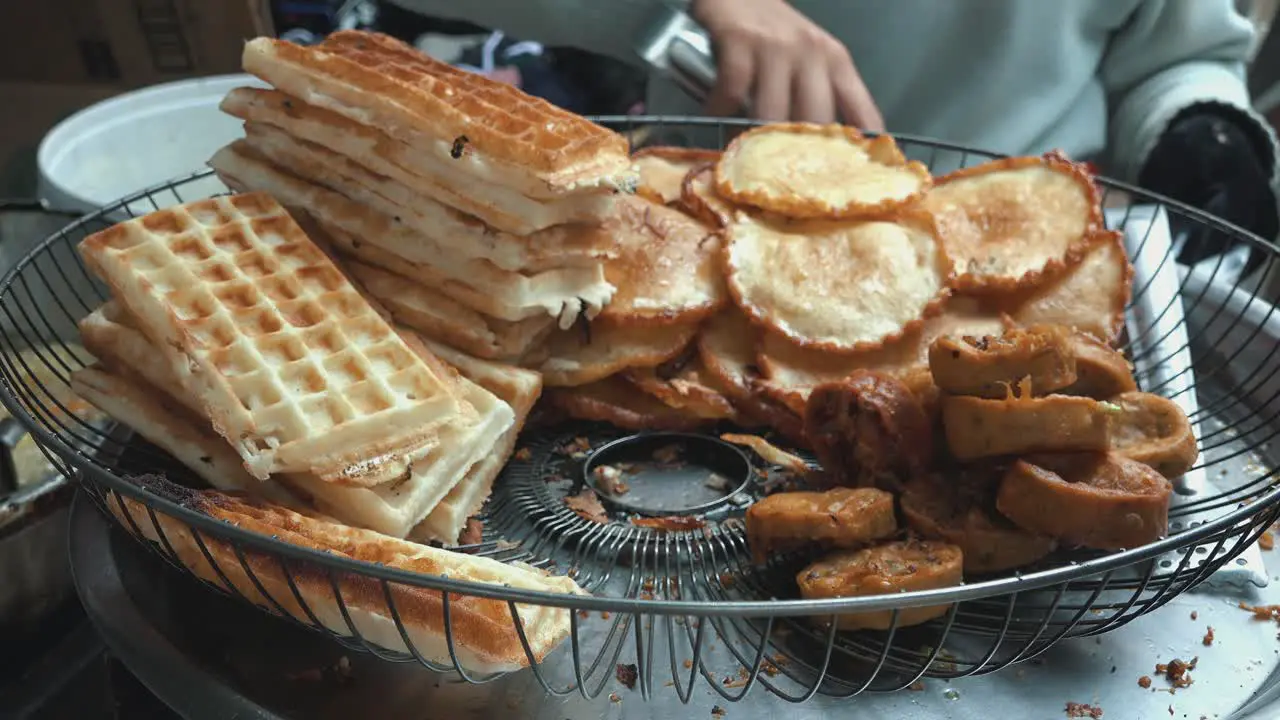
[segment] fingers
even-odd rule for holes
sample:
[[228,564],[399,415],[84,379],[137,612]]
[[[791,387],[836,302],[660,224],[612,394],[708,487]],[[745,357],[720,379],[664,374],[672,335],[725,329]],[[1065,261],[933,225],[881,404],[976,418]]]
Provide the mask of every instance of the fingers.
[[835,98],[835,109],[844,122],[862,129],[875,132],[885,132],[885,126],[882,115],[844,47],[840,47],[840,53],[833,61],[831,67],[831,85]]
[[793,79],[793,105],[791,113],[792,119],[803,122],[828,123],[835,121],[835,100],[830,76],[819,66],[805,68],[801,66]]
[[[784,60],[775,59],[758,65],[757,78],[752,110],[752,114],[755,118],[767,121],[783,121],[790,117],[792,108],[791,97],[793,84],[792,79],[794,66]],[[761,60],[757,56],[757,64]]]
[[717,82],[706,102],[706,110],[710,115],[723,116],[736,114],[744,106],[749,95],[756,70],[756,61],[753,51],[749,46],[733,43],[726,43],[724,47],[717,47]]

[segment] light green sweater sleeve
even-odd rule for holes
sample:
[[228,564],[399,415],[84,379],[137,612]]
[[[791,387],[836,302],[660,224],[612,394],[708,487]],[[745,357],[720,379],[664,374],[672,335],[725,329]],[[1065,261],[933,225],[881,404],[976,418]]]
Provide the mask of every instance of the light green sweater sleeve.
[[1109,134],[1113,169],[1122,179],[1133,180],[1170,121],[1181,111],[1195,104],[1222,104],[1248,115],[1263,128],[1270,142],[1273,186],[1278,178],[1273,166],[1277,159],[1275,137],[1264,120],[1253,111],[1244,80],[1246,64],[1255,35],[1248,21],[1234,11],[1233,0],[1145,0],[1126,26],[1114,35],[1100,70],[1111,111]]
[[656,0],[392,0],[396,5],[426,15],[445,19],[466,21],[488,28],[499,28],[512,37],[539,42],[549,46],[569,46],[632,63],[640,62],[632,49],[635,39],[657,7]]

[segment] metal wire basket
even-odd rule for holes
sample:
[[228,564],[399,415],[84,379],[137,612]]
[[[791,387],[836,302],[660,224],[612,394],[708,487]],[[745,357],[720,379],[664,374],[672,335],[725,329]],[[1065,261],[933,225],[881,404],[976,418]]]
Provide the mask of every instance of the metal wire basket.
[[[1200,428],[1201,463],[1178,488],[1168,539],[1126,552],[1058,555],[1033,569],[941,590],[821,601],[796,600],[788,557],[758,568],[751,564],[738,514],[758,494],[755,482],[734,502],[709,510],[705,529],[664,533],[624,522],[593,524],[572,513],[560,500],[582,484],[582,453],[563,451],[582,437],[594,444],[617,437],[617,431],[588,424],[527,432],[484,511],[484,542],[461,551],[570,571],[591,596],[562,596],[415,574],[299,548],[207,518],[123,479],[130,472],[161,472],[184,478],[184,469],[121,427],[103,430],[62,408],[58,388],[33,380],[31,362],[45,362],[62,384],[85,359],[65,350],[79,320],[108,297],[73,249],[82,238],[119,220],[224,191],[206,171],[138,193],[73,223],[40,244],[0,280],[0,366],[4,404],[32,431],[51,460],[105,510],[129,498],[146,505],[147,515],[123,524],[136,537],[149,522],[161,541],[146,544],[181,568],[156,518],[162,513],[183,523],[203,549],[207,537],[229,544],[252,579],[245,556],[269,557],[291,578],[301,569],[326,574],[335,587],[342,577],[359,576],[379,583],[398,626],[392,589],[399,584],[441,592],[452,666],[428,662],[409,642],[410,653],[393,653],[369,643],[355,630],[338,634],[321,626],[303,602],[303,615],[277,611],[344,644],[395,661],[415,661],[475,683],[491,679],[470,674],[457,663],[449,617],[450,601],[468,595],[505,600],[536,679],[549,694],[598,696],[632,663],[638,687],[645,695],[670,691],[687,702],[700,678],[726,701],[740,700],[757,684],[790,701],[906,689],[923,677],[948,678],[991,672],[1034,657],[1062,639],[1108,632],[1158,608],[1228,564],[1269,527],[1280,513],[1280,488],[1268,453],[1280,410],[1280,362],[1274,358],[1280,333],[1269,330],[1274,308],[1241,283],[1224,281],[1234,253],[1249,254],[1264,287],[1280,254],[1268,243],[1195,210],[1115,182],[1101,179],[1111,225],[1137,237],[1129,252],[1140,267],[1129,315],[1126,346],[1143,389],[1195,403],[1190,412]],[[724,144],[726,135],[746,124],[696,119],[602,118],[638,142]],[[570,642],[539,663],[532,655],[516,610],[516,602],[571,608]],[[1173,243],[1132,231],[1134,218],[1154,212],[1215,252],[1208,264],[1177,270]],[[940,173],[991,159],[994,155],[934,141],[897,137],[902,149]],[[830,621],[844,611],[892,610],[891,630],[843,633]],[[921,627],[897,627],[899,609],[950,603],[946,615]]]

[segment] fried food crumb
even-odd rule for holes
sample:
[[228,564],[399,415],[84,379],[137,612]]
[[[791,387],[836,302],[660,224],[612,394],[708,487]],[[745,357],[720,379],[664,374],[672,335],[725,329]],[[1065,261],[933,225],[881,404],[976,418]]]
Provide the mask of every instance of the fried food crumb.
[[1198,614],[1195,610],[1190,613],[1190,618],[1193,622],[1194,621],[1198,619]]
[[616,704],[621,703],[621,697],[616,693],[610,693],[609,698],[611,702]]
[[1165,677],[1172,686],[1171,690],[1183,689],[1192,685],[1194,681],[1189,672],[1195,669],[1198,662],[1198,657],[1194,657],[1190,662],[1175,658],[1166,664],[1156,664],[1155,673]]
[[1138,684],[1141,688],[1146,689],[1150,688],[1152,684],[1152,680],[1150,676],[1143,675],[1138,680]]
[[688,669],[692,668],[693,663],[691,659],[686,659],[683,663],[683,668]]
[[723,718],[727,715],[725,709],[718,705],[715,705],[711,710],[711,715],[716,718]]
[[619,663],[616,667],[615,674],[618,681],[630,690],[634,690],[638,675],[638,670],[636,664],[623,664]]
[[518,461],[526,462],[532,459],[532,453],[529,447],[523,447],[516,450],[513,456]]
[[1251,606],[1241,601],[1237,606],[1241,609],[1252,613],[1255,620],[1271,620],[1280,622],[1280,605]]
[[641,518],[637,517],[631,519],[631,523],[638,527],[648,528],[659,531],[670,532],[690,531],[700,529],[705,526],[705,521],[699,518],[688,516],[662,516],[658,517]]
[[921,680],[916,680],[908,686],[907,690],[914,692],[923,692],[926,688],[925,683]]
[[1202,640],[1202,644],[1205,646],[1212,646],[1215,638],[1214,629],[1212,626],[1208,626],[1205,634]]
[[345,685],[353,679],[350,659],[344,654],[332,665],[319,668],[313,668],[286,675],[287,679],[294,681],[316,682],[327,681],[340,685]]
[[1265,531],[1259,538],[1258,544],[1261,549],[1267,551],[1273,550],[1274,546],[1274,535],[1272,530]]
[[577,436],[557,449],[557,453],[575,459],[580,459],[586,456],[592,449],[588,439],[581,436]]
[[592,473],[596,481],[596,488],[608,495],[619,496],[626,494],[630,488],[623,480],[623,471],[616,467],[607,465],[603,465],[593,468]]
[[1089,718],[1096,720],[1103,717],[1103,711],[1101,707],[1096,707],[1091,705],[1072,702],[1066,702],[1065,711],[1068,718]]
[[576,514],[588,521],[600,524],[607,524],[608,520],[607,513],[594,490],[585,486],[577,495],[565,497],[563,501],[566,506]]

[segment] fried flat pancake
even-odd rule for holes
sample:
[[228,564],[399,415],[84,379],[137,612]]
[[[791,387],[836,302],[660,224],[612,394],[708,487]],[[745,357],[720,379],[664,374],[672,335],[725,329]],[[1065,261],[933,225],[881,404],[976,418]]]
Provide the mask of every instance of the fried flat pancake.
[[1092,235],[1082,260],[1059,277],[1016,301],[1011,317],[1019,325],[1060,325],[1091,335],[1105,343],[1114,343],[1123,329],[1125,308],[1130,300],[1133,273],[1120,232],[1101,231]]
[[640,390],[620,376],[613,376],[575,387],[548,388],[544,395],[547,403],[572,418],[610,423],[620,428],[639,431],[652,430],[680,431],[693,429],[706,424],[706,420],[673,408]]
[[721,152],[713,150],[664,146],[650,146],[635,152],[632,157],[641,177],[636,193],[659,204],[669,205],[680,201],[685,178],[692,169],[703,164],[713,163],[719,159]]
[[680,202],[682,209],[713,227],[722,228],[727,226],[738,211],[733,203],[719,195],[714,183],[715,163],[706,163],[691,170],[683,180]]
[[1087,169],[1054,152],[1041,157],[1021,157],[994,161],[960,170],[939,179],[922,203],[937,219],[939,236],[954,267],[956,289],[966,292],[1005,292],[1032,287],[1076,264],[1089,246],[1089,234],[1103,226],[1098,192]]
[[619,198],[617,220],[611,226],[615,240],[616,255],[605,262],[605,277],[616,289],[611,299],[595,319],[596,323],[619,326],[662,324],[672,325],[696,322],[711,315],[729,301],[718,263],[719,238],[712,228],[676,209],[667,207],[637,196]]
[[723,258],[727,283],[734,300],[753,321],[803,347],[847,354],[877,348],[919,328],[928,316],[939,310],[947,294],[947,261],[926,222],[816,222],[781,224],[739,214],[727,229]]
[[716,167],[715,177],[718,194],[733,201],[795,218],[843,219],[883,215],[917,200],[932,182],[925,165],[907,160],[889,135],[869,139],[850,126],[797,123],[764,125],[741,134],[731,142]]
[[695,336],[698,325],[646,326],[639,327],[591,326],[580,326],[555,332],[548,339],[549,357],[534,368],[543,374],[547,387],[584,385],[633,367],[652,367],[671,359],[679,354]]
[[827,353],[798,347],[783,338],[767,333],[761,339],[757,361],[766,378],[775,386],[802,391],[801,404],[813,386],[845,377],[855,370],[862,369],[884,372],[909,382],[922,376],[932,385],[928,370],[927,350],[936,338],[949,335],[969,335],[978,336],[1001,333],[1004,329],[998,315],[985,309],[980,303],[970,298],[952,297],[945,302],[941,313],[927,319],[920,328],[909,333],[899,340],[872,351],[847,355]]
[[627,369],[624,374],[627,380],[641,390],[673,408],[709,420],[735,419],[737,415],[735,407],[719,388],[716,380],[703,365],[696,346],[692,345],[686,349],[686,357],[679,357],[659,366]]

